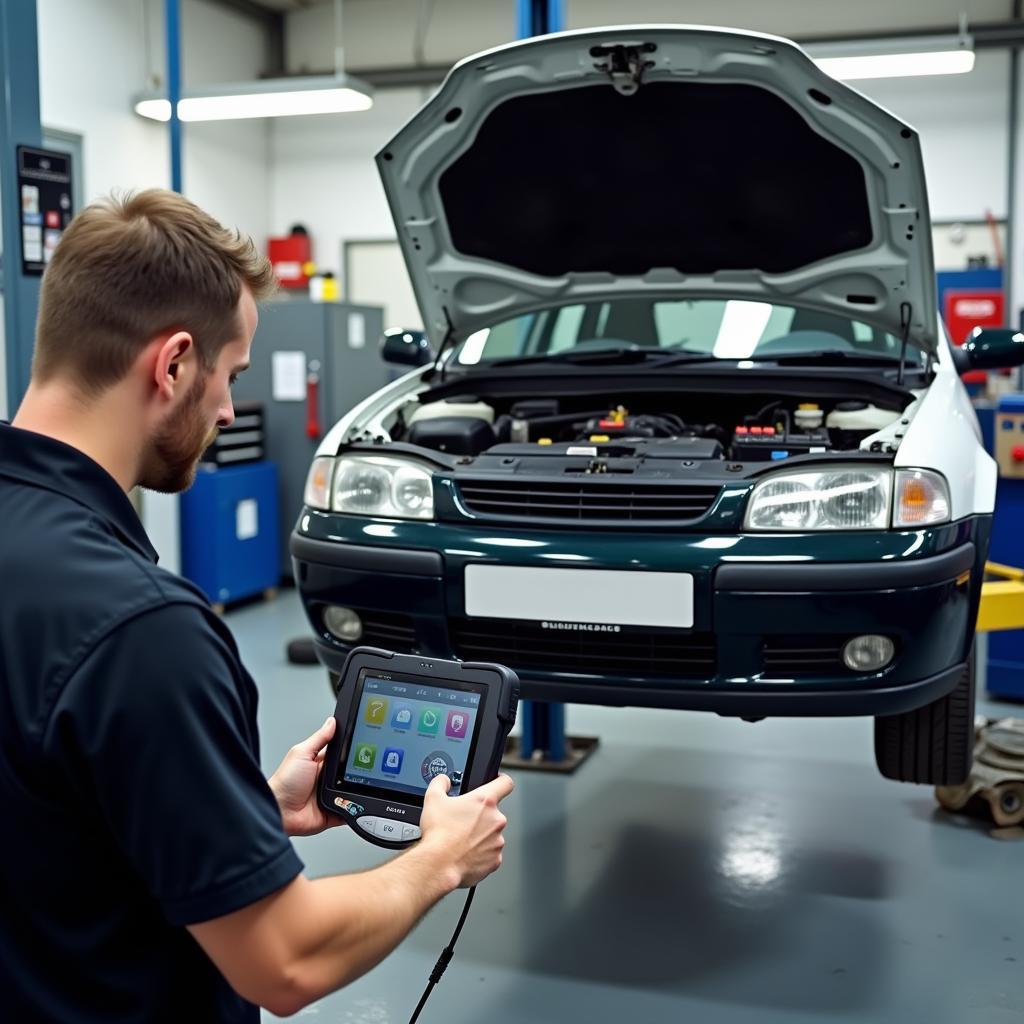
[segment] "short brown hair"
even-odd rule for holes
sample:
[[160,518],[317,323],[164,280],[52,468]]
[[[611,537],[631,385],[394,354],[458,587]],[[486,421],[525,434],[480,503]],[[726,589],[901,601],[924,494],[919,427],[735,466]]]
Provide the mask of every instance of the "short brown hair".
[[192,333],[203,368],[211,370],[223,345],[240,330],[237,307],[244,284],[258,301],[276,290],[270,262],[258,252],[250,238],[229,230],[183,196],[160,188],[106,198],[86,207],[67,228],[43,276],[32,376],[41,384],[58,375],[69,375],[86,394],[97,394],[123,378],[146,343],[165,331],[182,330]]

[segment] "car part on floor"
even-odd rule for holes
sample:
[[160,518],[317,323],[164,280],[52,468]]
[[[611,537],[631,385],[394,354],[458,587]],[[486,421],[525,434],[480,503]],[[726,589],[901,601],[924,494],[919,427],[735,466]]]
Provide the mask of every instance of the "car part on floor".
[[980,716],[976,721],[976,742],[974,750],[974,764],[967,781],[955,786],[938,786],[935,791],[936,799],[942,807],[951,812],[978,811],[987,812],[995,824],[1001,828],[1024,825],[1024,719],[987,719]]

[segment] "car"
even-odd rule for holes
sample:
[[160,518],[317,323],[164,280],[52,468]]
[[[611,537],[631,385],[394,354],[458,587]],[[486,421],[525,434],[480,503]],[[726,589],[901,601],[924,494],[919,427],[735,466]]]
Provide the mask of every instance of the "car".
[[989,330],[954,350],[938,317],[925,176],[918,135],[911,127],[823,72],[792,41],[707,27],[631,26],[560,33],[493,49],[458,63],[439,90],[376,157],[426,330],[393,332],[384,340],[384,358],[412,368],[344,416],[325,437],[312,464],[291,545],[296,579],[320,659],[335,681],[354,644],[509,665],[529,700],[708,711],[727,716],[872,716],[877,766],[887,778],[927,784],[959,784],[970,771],[975,700],[972,643],[998,478],[959,373],[1024,361],[1024,335]]

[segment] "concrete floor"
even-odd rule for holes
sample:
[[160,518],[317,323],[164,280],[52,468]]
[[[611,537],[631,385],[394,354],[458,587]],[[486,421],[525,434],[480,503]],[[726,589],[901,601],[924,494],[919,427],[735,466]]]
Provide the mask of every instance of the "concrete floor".
[[[832,1020],[934,1024],[1020,1024],[1024,1019],[1024,844],[991,838],[986,827],[949,818],[937,810],[929,789],[888,783],[875,773],[870,720],[774,720],[753,725],[699,714],[575,706],[568,709],[569,732],[601,736],[601,749],[574,777],[518,772],[516,791],[504,804],[510,819],[505,865],[481,886],[452,964],[422,1014],[421,1024],[667,1022],[778,1024]],[[261,690],[260,720],[265,768],[269,774],[292,743],[314,730],[333,706],[322,669],[287,665],[284,642],[306,630],[296,595],[288,591],[275,601],[229,612],[227,618]],[[435,909],[398,951],[363,979],[302,1012],[338,1024],[405,1024],[462,907],[457,894]],[[295,842],[311,876],[358,870],[380,862],[382,852],[341,829]],[[1022,707],[983,705],[987,713],[1024,715]]]

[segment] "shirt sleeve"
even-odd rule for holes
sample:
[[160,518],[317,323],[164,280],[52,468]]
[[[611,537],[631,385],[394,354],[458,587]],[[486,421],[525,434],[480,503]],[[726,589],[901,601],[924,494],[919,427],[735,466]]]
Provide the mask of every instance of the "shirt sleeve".
[[258,763],[254,687],[231,645],[206,621],[202,609],[183,603],[148,611],[127,622],[103,639],[69,680],[54,709],[44,740],[48,755],[59,765],[70,793],[95,811],[102,826],[173,925],[198,923],[238,910],[281,888],[301,871],[303,866],[284,831],[278,806]]

